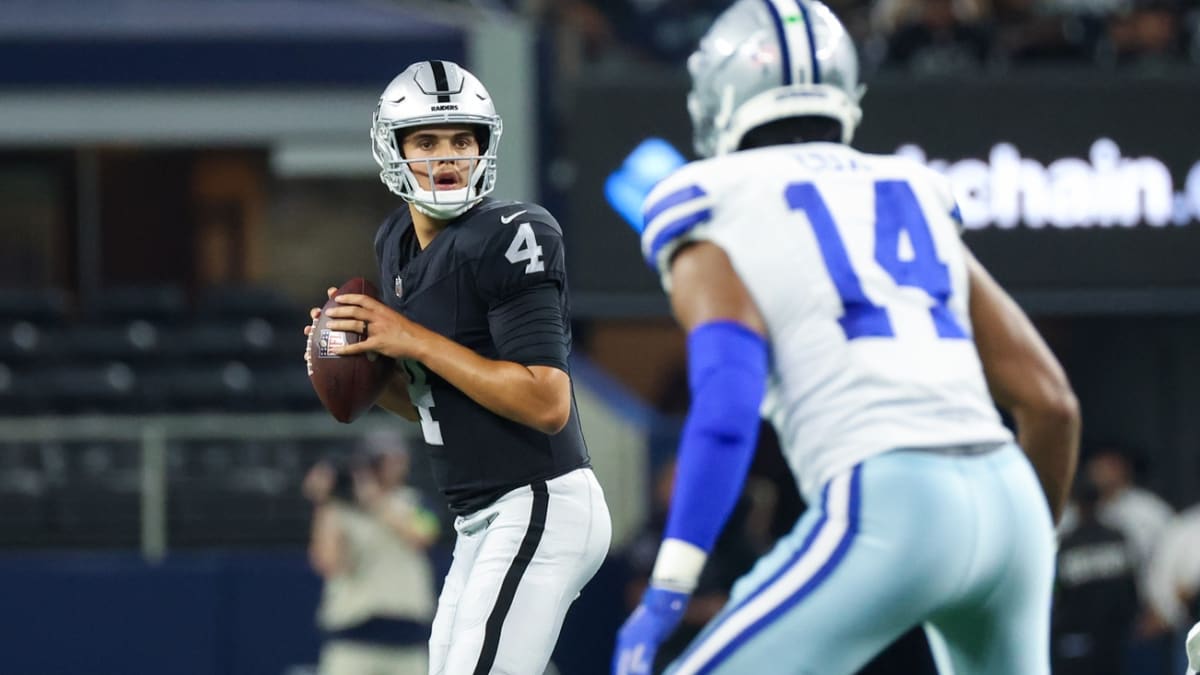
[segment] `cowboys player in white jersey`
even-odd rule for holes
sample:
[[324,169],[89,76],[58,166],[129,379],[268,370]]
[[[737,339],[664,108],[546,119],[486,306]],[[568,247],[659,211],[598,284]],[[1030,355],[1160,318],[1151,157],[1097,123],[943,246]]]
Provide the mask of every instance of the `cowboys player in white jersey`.
[[337,352],[347,354],[371,351],[397,360],[403,372],[377,403],[420,424],[435,480],[457,518],[454,558],[441,594],[431,630],[429,663],[431,675],[540,674],[546,667],[568,608],[600,566],[608,550],[611,528],[604,495],[591,469],[573,393],[568,357],[572,344],[562,231],[554,217],[538,204],[492,199],[502,124],[488,91],[474,75],[452,62],[433,60],[413,64],[394,78],[380,97],[370,135],[383,182],[406,203],[386,218],[374,239],[384,295],[381,301],[357,294],[338,295],[341,306],[328,310],[331,329],[367,333],[366,339]]
[[[831,10],[815,0],[739,0],[717,19],[688,63],[694,84],[688,100],[700,161],[685,166],[656,186],[644,204],[643,252],[669,291],[674,313],[687,332],[692,403],[679,450],[676,491],[649,589],[618,635],[613,673],[648,674],[656,647],[676,626],[715,538],[735,501],[752,456],[760,410],[773,422],[809,509],[786,537],[734,586],[727,605],[667,671],[671,673],[846,675],[852,673],[912,626],[925,625],[941,672],[959,675],[1044,675],[1049,673],[1048,634],[1054,551],[1053,519],[1061,512],[1075,466],[1080,422],[1075,397],[1058,363],[1022,312],[970,254],[959,238],[958,210],[945,180],[905,158],[861,154],[848,146],[861,113],[854,46]],[[1017,442],[1002,424],[992,398],[1016,420]]]

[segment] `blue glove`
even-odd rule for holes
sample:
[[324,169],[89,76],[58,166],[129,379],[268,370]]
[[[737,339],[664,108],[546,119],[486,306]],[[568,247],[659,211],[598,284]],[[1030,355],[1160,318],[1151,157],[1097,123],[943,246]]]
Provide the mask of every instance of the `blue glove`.
[[662,139],[653,137],[645,140],[631,152],[621,166],[608,177],[604,187],[605,197],[612,208],[627,221],[639,236],[644,228],[642,214],[643,202],[657,183],[685,164],[686,160],[670,143]]
[[674,630],[681,619],[690,598],[689,594],[651,586],[647,589],[639,606],[625,622],[618,633],[616,649],[612,665],[612,675],[651,675],[657,648]]

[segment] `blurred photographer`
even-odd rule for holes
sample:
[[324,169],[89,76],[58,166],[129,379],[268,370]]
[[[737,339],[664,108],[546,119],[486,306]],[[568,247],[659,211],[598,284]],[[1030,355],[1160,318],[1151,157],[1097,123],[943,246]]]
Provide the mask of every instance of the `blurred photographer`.
[[1118,529],[1104,523],[1099,516],[1101,489],[1093,480],[1086,476],[1076,484],[1073,505],[1077,523],[1060,541],[1057,559],[1056,585],[1052,617],[1052,672],[1058,675],[1120,675],[1124,670],[1124,661],[1138,609],[1138,597],[1135,582],[1136,557],[1127,537]]
[[428,669],[427,644],[435,603],[432,573],[426,550],[436,541],[439,529],[436,517],[421,507],[418,491],[406,485],[410,459],[402,437],[390,434],[368,436],[363,452],[347,458],[331,458],[315,465],[304,480],[303,493],[315,505],[309,553],[312,566],[326,580],[317,619],[325,635],[319,666],[319,675],[425,675]]

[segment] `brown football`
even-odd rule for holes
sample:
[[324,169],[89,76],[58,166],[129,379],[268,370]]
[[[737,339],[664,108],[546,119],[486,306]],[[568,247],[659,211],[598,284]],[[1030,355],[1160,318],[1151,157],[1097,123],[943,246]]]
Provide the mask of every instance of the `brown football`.
[[[373,352],[347,356],[338,356],[332,352],[337,346],[356,343],[365,338],[363,334],[328,330],[326,311],[339,304],[331,297],[324,305],[316,325],[309,338],[312,369],[310,380],[323,405],[339,422],[349,423],[373,406],[393,374],[394,361]],[[379,300],[379,290],[370,282],[357,276],[339,287],[334,296],[346,293],[363,294]]]

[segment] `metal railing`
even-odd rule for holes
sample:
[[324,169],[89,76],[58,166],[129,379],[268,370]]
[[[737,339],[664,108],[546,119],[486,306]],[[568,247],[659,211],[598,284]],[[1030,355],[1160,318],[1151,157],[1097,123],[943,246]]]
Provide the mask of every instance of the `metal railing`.
[[140,550],[148,561],[162,560],[168,549],[168,443],[175,441],[232,440],[240,441],[321,440],[352,440],[379,429],[410,431],[385,413],[370,414],[351,425],[337,424],[324,413],[271,413],[267,414],[221,414],[187,415],[31,417],[27,418],[0,418],[0,447],[6,444],[87,441],[98,441],[136,444],[140,451]]
[[[381,411],[374,411],[351,424],[337,424],[325,411],[306,413],[114,415],[0,417],[0,454],[15,444],[121,443],[136,446],[138,545],[147,560],[160,560],[167,552],[171,525],[167,522],[170,485],[200,489],[185,472],[174,474],[171,459],[187,460],[187,447],[171,456],[172,449],[191,442],[230,441],[224,452],[236,452],[239,444],[249,450],[254,441],[306,444],[315,441],[342,441],[343,448],[372,432],[384,430],[404,434],[415,451],[421,447],[420,428]],[[649,441],[654,429],[674,424],[651,411],[585,361],[576,357],[573,364],[580,417],[596,475],[605,492],[613,524],[613,547],[617,550],[641,528],[648,514],[649,476]],[[276,471],[274,492],[261,493],[263,506],[272,507],[272,496],[290,498],[295,509],[303,476],[294,460],[316,461],[298,450],[288,471]],[[413,452],[412,483],[437,499],[425,452]],[[237,481],[245,476],[218,473],[207,477],[218,484]],[[295,485],[289,496],[278,489],[281,476]],[[135,469],[126,467],[123,485],[133,485]],[[199,516],[209,522],[215,517],[201,508]],[[196,492],[177,496],[178,506]],[[129,542],[132,532],[126,530],[123,539]],[[177,541],[187,538],[179,531]],[[172,484],[173,476],[183,480]],[[88,539],[99,543],[98,535]]]

